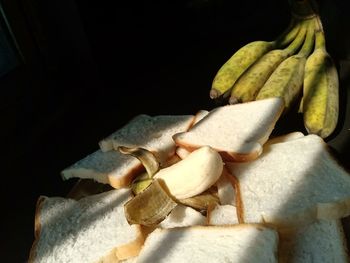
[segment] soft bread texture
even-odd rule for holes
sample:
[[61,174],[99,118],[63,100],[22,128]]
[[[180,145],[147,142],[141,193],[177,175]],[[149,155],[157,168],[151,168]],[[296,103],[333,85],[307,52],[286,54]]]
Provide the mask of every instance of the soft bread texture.
[[211,208],[208,212],[208,224],[211,225],[228,225],[237,224],[239,223],[237,213],[236,207],[232,205],[216,205],[215,207]]
[[144,169],[140,161],[136,158],[129,155],[125,155],[116,151],[103,152],[100,150],[97,151],[87,156],[61,172],[63,179],[75,178],[92,179],[100,183],[109,184],[115,188],[120,188],[128,186],[136,174],[140,172]]
[[[280,233],[280,239],[278,253],[280,263],[311,263],[315,262],[330,263],[348,263],[349,259],[347,250],[346,241],[340,220],[319,220],[309,225],[301,227],[299,227]],[[238,224],[238,219],[235,211],[235,207],[228,205],[222,206],[218,205],[209,211],[208,218],[208,225],[227,225]]]
[[340,220],[320,220],[307,226],[298,228],[294,232],[287,235],[281,235],[281,240],[279,250],[279,262],[284,263],[310,263],[314,262],[331,263],[348,263],[349,259],[347,251],[345,238]]
[[185,131],[189,128],[195,117],[191,115],[167,116],[162,115],[153,117],[146,115],[139,115],[119,130],[100,142],[101,149],[89,155],[65,169],[61,172],[62,178],[67,179],[76,177],[80,178],[91,179],[101,183],[108,184],[115,188],[120,188],[127,187],[135,176],[144,169],[140,161],[134,157],[129,155],[125,155],[116,150],[113,150],[113,146],[117,149],[118,146],[137,147],[143,147],[153,152],[163,167],[169,166],[169,162],[175,161],[174,156],[176,146],[172,139],[172,135],[178,132]]
[[123,134],[125,137],[129,131],[130,132],[132,133],[130,134],[137,135],[137,129],[142,125],[140,124],[146,122],[153,117],[150,116],[145,114],[141,114],[136,116],[128,122],[121,128],[116,131],[112,134],[105,138],[99,141],[99,145],[101,150],[104,152],[110,151],[114,149],[113,146],[113,137],[114,135]]
[[318,219],[338,219],[350,215],[350,176],[332,157],[328,151],[327,146],[319,136],[313,135],[308,135],[301,138],[281,143],[272,144],[258,159],[248,163],[230,163],[226,165],[239,183],[244,223],[259,223],[263,222],[273,224],[280,227],[291,227],[309,224]]
[[283,101],[280,97],[262,100],[233,105],[228,105],[216,108],[210,112],[187,132],[175,134],[173,137],[177,145],[185,148],[190,151],[205,145],[208,145],[217,150],[226,161],[247,161],[255,159],[262,153],[262,145],[266,142],[283,110]]
[[180,228],[164,229],[157,229],[149,235],[136,261],[137,263],[150,262],[156,263],[159,262],[176,263],[181,262],[194,262],[198,263],[217,262],[232,262],[230,263],[240,262],[253,263],[258,262],[263,263],[277,262],[278,233],[274,230],[260,225],[247,225],[243,224],[234,226],[200,226]]
[[286,134],[282,135],[271,138],[264,144],[264,147],[268,146],[272,144],[280,143],[297,139],[304,137],[304,134],[301,132],[295,131],[297,132],[293,132]]
[[141,229],[139,225],[134,225],[130,226],[125,219],[123,204],[132,197],[129,189],[121,189],[119,190],[113,190],[99,194],[85,197],[77,201],[69,198],[53,197],[41,197],[38,202],[37,211],[35,221],[35,241],[31,250],[29,262],[39,263],[82,262],[90,263],[101,262],[118,262],[119,259],[126,259],[136,256],[143,245],[144,239]]
[[195,115],[194,119],[193,124],[191,127],[197,123],[205,117],[209,112],[210,111],[204,110],[199,110]]
[[[201,110],[197,112],[194,118],[193,124],[192,124],[190,128],[192,127],[206,116],[209,112],[210,111],[205,110]],[[176,150],[176,154],[182,159],[186,158],[190,153],[191,152],[182,147],[177,147]]]
[[171,212],[158,226],[158,227],[165,228],[184,227],[188,226],[201,225],[205,225],[207,220],[206,217],[201,214],[201,213],[190,207],[182,205],[177,205]]
[[119,146],[134,147],[142,147],[154,153],[159,161],[163,164],[169,158],[174,155],[176,146],[172,138],[174,134],[187,131],[194,121],[194,115],[161,115],[152,117],[147,115],[141,115],[132,121],[106,138],[100,141],[99,144],[102,151],[107,151],[112,149],[117,150]]
[[216,183],[218,195],[220,202],[221,205],[236,205],[236,193],[233,185],[229,177],[230,175],[228,174],[226,169],[223,169],[223,172],[219,179]]

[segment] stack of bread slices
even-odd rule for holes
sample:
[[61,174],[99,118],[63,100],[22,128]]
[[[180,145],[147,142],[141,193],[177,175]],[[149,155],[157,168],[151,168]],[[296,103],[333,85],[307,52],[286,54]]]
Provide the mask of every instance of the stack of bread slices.
[[[350,176],[331,155],[325,142],[317,135],[305,135],[299,131],[272,138],[271,133],[283,110],[283,102],[278,97],[235,105],[218,107],[210,111],[200,111],[194,115],[172,116],[156,116],[140,115],[99,143],[100,149],[62,171],[63,179],[76,178],[92,180],[112,187],[100,193],[77,198],[51,197],[40,196],[37,204],[35,223],[35,238],[28,262],[92,262],[255,262],[339,262],[349,262],[341,219],[350,215]],[[153,153],[163,167],[169,167],[189,157],[195,150],[208,146],[220,154],[223,165],[222,174],[214,184],[219,202],[200,211],[180,203],[158,224],[151,227],[137,224],[129,224],[125,216],[124,206],[133,196],[129,183],[145,169],[139,160],[129,155],[124,155],[117,150],[119,146],[141,147]]]

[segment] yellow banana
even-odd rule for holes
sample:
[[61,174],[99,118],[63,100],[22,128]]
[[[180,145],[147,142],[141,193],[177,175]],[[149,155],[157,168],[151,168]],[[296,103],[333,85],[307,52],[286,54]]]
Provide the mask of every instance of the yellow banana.
[[307,60],[305,68],[304,89],[302,106],[304,125],[308,133],[317,134],[323,138],[328,137],[333,132],[336,127],[338,119],[339,103],[339,83],[337,70],[331,57],[326,50],[324,32],[321,30],[316,33],[316,43],[314,51]]
[[309,23],[305,40],[301,49],[297,54],[290,57],[283,61],[276,69],[271,75],[259,92],[256,98],[257,100],[262,99],[273,97],[280,97],[284,99],[285,109],[288,110],[293,102],[298,98],[302,90],[304,74],[304,70],[306,61],[312,50],[314,44],[315,26],[315,21],[313,18]]
[[283,49],[279,49],[273,50],[269,52],[263,56],[250,67],[244,73],[236,82],[233,87],[231,92],[231,96],[229,100],[229,104],[234,104],[240,102],[245,102],[254,100],[258,92],[272,73],[281,62],[296,52],[304,41],[306,30],[305,22],[303,22],[297,36],[293,41],[287,48]]
[[300,28],[300,23],[297,21],[293,21],[287,31],[279,37],[274,41],[255,41],[248,44],[242,47],[236,52],[232,56],[219,70],[214,78],[210,92],[210,96],[213,100],[221,96],[225,96],[242,73],[259,58],[269,51],[273,49],[283,47],[291,42],[296,36]]

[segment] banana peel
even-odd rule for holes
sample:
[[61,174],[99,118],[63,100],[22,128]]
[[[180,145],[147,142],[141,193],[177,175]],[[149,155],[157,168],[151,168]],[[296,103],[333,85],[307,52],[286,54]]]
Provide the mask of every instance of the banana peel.
[[145,189],[140,193],[134,197],[124,205],[124,210],[126,218],[129,224],[138,224],[146,226],[153,226],[157,224],[163,220],[177,205],[177,203],[171,196],[167,191],[165,186],[161,179],[156,179]]

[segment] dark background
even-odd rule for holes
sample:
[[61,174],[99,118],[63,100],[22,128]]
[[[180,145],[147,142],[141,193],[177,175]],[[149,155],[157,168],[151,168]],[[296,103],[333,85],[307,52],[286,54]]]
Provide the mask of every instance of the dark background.
[[[1,108],[2,168],[2,239],[3,262],[26,262],[33,239],[35,202],[40,195],[65,196],[77,180],[62,181],[60,171],[98,148],[97,141],[118,129],[134,116],[141,113],[153,115],[164,114],[192,114],[201,109],[211,110],[215,105],[208,97],[211,82],[220,66],[241,46],[253,40],[272,40],[285,29],[291,19],[288,1],[241,1],[219,0],[147,1],[102,1],[70,0],[32,1],[28,0],[6,1],[1,2],[24,58],[19,66],[1,78]],[[343,1],[318,1],[327,37],[327,48],[337,63],[341,78],[341,94],[342,106],[338,129],[329,141],[342,164],[349,168],[350,139],[349,134],[350,124],[347,117],[350,64],[349,18]],[[284,132],[304,128],[295,113],[282,121],[277,126],[276,131]]]

